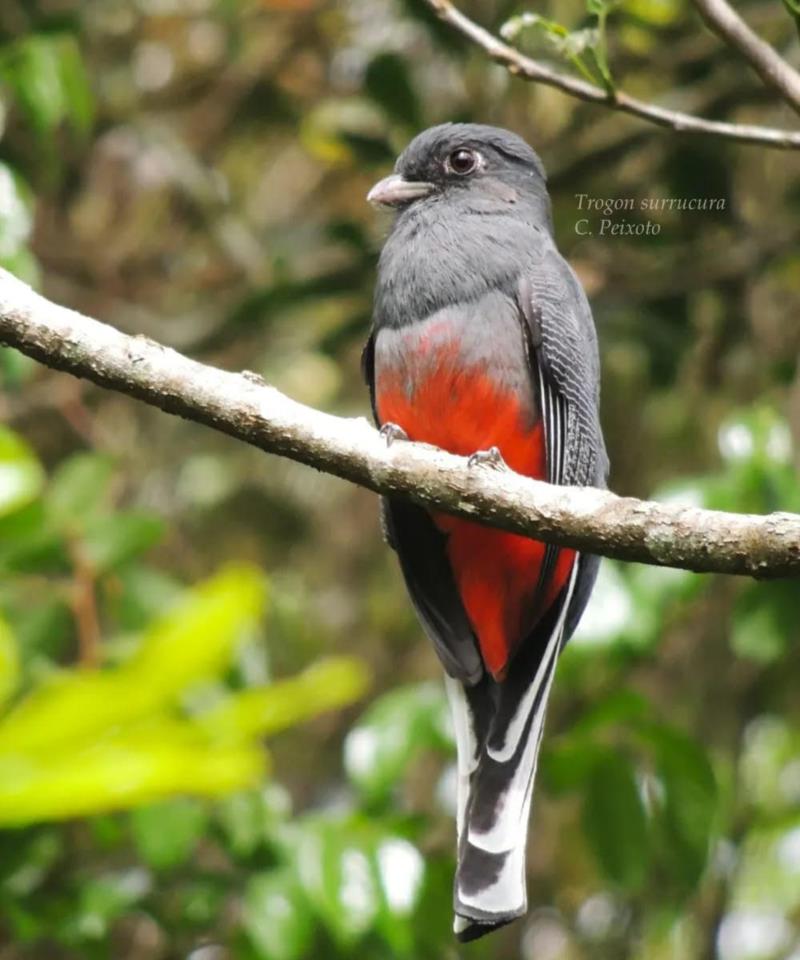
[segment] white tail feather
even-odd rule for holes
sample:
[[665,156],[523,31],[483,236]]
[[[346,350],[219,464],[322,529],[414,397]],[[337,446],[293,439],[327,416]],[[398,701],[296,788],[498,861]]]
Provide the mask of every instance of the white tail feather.
[[464,827],[470,784],[470,779],[478,764],[478,750],[472,714],[461,682],[446,675],[445,684],[452,716],[457,752],[457,830],[459,841]]
[[[557,619],[548,638],[535,675],[520,701],[509,724],[501,749],[492,749],[487,745],[480,764],[507,764],[517,758],[506,784],[499,796],[477,796],[462,800],[463,791],[469,789],[471,775],[474,771],[475,740],[456,735],[460,756],[463,746],[468,755],[463,762],[459,757],[459,838],[463,832],[463,817],[467,817],[466,835],[459,845],[460,862],[456,888],[457,912],[482,923],[504,922],[526,911],[525,867],[528,823],[539,749],[543,732],[546,709],[555,671],[555,664],[561,645],[565,621],[577,577],[577,561],[573,568]],[[469,821],[470,802],[478,802],[495,810],[488,827],[482,829]],[[462,690],[465,716],[469,719],[471,715]],[[521,740],[527,731],[527,739],[520,753]]]

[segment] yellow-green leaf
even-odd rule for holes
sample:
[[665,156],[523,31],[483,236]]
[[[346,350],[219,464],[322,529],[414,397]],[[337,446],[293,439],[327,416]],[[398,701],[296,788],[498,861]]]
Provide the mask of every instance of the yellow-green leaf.
[[264,776],[266,753],[256,744],[211,745],[195,739],[178,725],[169,723],[152,724],[146,732],[125,732],[79,751],[55,751],[46,756],[9,753],[0,754],[0,825],[17,825],[46,820],[58,820],[135,806],[178,794],[198,794],[214,796],[252,786]]
[[265,580],[260,571],[253,567],[238,566],[227,568],[188,593],[187,597],[147,632],[140,648],[128,666],[129,674],[150,689],[151,695],[160,702],[172,699],[192,684],[216,675],[229,664],[237,646],[263,615],[266,598]]
[[0,617],[0,705],[4,704],[11,696],[15,690],[18,682],[19,672],[19,661],[18,650],[15,638],[8,624]]
[[213,735],[234,739],[270,734],[322,713],[351,703],[363,695],[369,684],[369,675],[363,663],[355,658],[342,657],[319,661],[297,677],[277,682],[267,687],[249,690],[231,697],[201,718],[204,724]]
[[260,573],[250,568],[232,568],[222,572],[186,594],[186,598],[148,631],[139,650],[129,663],[113,670],[90,671],[72,670],[62,672],[40,686],[16,707],[0,724],[0,750],[48,750],[67,741],[97,736],[121,725],[151,714],[161,706],[174,701],[187,687],[217,674],[227,666],[244,631],[253,624],[263,609],[264,587]]
[[40,463],[33,452],[25,442],[7,427],[0,426],[0,517],[10,514],[29,503],[39,495],[44,482],[44,473]]

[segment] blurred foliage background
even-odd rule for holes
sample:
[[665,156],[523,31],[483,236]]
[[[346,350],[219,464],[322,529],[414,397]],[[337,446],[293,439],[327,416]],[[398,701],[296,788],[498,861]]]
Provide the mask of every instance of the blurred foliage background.
[[[442,958],[753,960],[800,957],[800,722],[797,588],[606,563],[591,609],[559,668],[530,835],[530,916],[486,941],[458,950],[450,934],[454,787],[453,748],[435,659],[416,624],[378,527],[372,495],[1,352],[0,375],[0,959],[239,960]],[[669,133],[513,79],[437,22],[421,0],[5,0],[0,7],[0,262],[54,299],[227,368],[251,368],[299,400],[346,414],[368,409],[357,361],[368,323],[375,258],[385,226],[364,204],[364,194],[417,129],[451,118],[512,126],[537,146],[549,169],[558,239],[592,297],[604,359],[603,415],[617,491],[750,511],[800,510],[800,252],[800,169],[796,155]],[[521,47],[650,99],[665,98],[709,117],[790,127],[790,115],[702,25],[684,0],[542,0],[539,22],[509,26]],[[724,198],[723,211],[617,211],[612,222],[658,223],[657,236],[599,236],[602,213],[578,210],[578,194],[604,198]],[[791,5],[749,0],[740,9],[755,28],[798,61]],[[527,10],[514,2],[469,2],[464,8],[493,29]],[[575,231],[587,215],[594,237]]]

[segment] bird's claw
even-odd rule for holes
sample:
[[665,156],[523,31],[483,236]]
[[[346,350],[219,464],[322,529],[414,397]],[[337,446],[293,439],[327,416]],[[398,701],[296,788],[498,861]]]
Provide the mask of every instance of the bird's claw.
[[470,455],[467,462],[470,469],[479,466],[487,466],[493,469],[500,470],[507,470],[508,468],[498,447],[493,446],[486,450],[479,450]]
[[384,439],[388,448],[396,440],[408,441],[408,436],[404,430],[398,425],[394,423],[388,422],[381,426],[380,430],[380,434]]

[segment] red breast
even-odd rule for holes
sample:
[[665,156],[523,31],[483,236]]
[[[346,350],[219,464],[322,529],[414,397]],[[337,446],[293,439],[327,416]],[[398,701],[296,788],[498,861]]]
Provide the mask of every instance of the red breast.
[[[375,349],[376,406],[381,423],[394,422],[403,428],[411,440],[423,441],[463,456],[497,445],[506,463],[516,472],[539,479],[546,477],[546,449],[524,343],[514,303],[498,296],[495,305],[482,302],[480,315],[466,304],[440,311],[428,319],[396,330],[382,329],[377,335]],[[447,552],[461,598],[477,636],[485,664],[497,680],[504,675],[511,654],[556,597],[566,581],[575,555],[563,550],[548,584],[539,584],[545,544],[444,514],[433,514],[434,522],[448,535]]]

